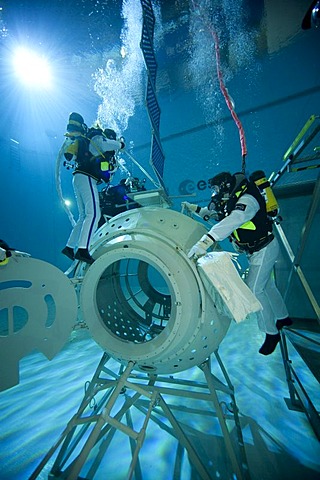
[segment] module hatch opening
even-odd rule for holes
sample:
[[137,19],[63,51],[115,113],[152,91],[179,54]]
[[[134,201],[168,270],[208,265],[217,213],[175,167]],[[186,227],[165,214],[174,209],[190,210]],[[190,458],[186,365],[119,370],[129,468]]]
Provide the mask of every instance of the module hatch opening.
[[76,273],[80,278],[84,275],[80,293],[80,304],[82,315],[94,340],[111,356],[123,364],[134,361],[137,370],[164,373],[178,372],[200,364],[217,348],[224,337],[230,324],[230,318],[220,313],[203,286],[195,264],[189,260],[186,253],[196,239],[205,232],[204,226],[190,218],[172,210],[153,207],[146,207],[122,213],[100,228],[94,237],[92,255],[96,260],[90,267],[81,266]]

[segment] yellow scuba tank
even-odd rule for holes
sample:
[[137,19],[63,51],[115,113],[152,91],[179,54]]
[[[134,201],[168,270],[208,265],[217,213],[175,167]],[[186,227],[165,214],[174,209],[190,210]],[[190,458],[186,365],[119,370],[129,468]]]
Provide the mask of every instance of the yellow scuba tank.
[[252,173],[249,178],[250,180],[255,182],[261,193],[265,199],[266,203],[266,207],[267,213],[270,217],[277,217],[278,213],[279,207],[278,203],[271,188],[270,183],[267,179],[265,174],[261,169]]

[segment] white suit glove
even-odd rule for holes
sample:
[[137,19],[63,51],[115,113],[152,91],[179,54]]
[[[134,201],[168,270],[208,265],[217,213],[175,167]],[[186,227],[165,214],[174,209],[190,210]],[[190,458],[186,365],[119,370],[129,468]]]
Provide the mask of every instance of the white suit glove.
[[204,235],[190,250],[188,254],[188,258],[198,258],[206,254],[207,250],[214,242],[214,240],[207,235]]
[[188,202],[182,202],[181,205],[184,209],[185,208],[191,212],[196,212],[196,211],[198,207],[196,204],[192,204]]
[[1,247],[0,248],[0,261],[1,261],[5,260],[6,256],[6,250]]

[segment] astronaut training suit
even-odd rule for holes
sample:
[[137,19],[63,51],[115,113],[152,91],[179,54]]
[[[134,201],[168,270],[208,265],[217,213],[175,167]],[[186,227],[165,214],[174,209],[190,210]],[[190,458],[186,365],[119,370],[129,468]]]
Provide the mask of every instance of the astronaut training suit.
[[[69,117],[77,115],[76,120],[70,120],[67,129],[72,138],[72,142],[67,148],[64,154],[67,160],[76,162],[76,167],[73,173],[73,187],[77,203],[79,215],[78,219],[70,235],[66,245],[62,252],[70,258],[79,260],[90,264],[94,261],[89,252],[90,243],[92,236],[96,231],[101,214],[97,184],[102,181],[109,182],[110,178],[116,167],[109,162],[105,162],[102,153],[114,151],[124,148],[124,143],[121,141],[110,139],[102,135],[97,135],[88,140],[88,133],[83,123],[82,117],[78,114],[73,113]],[[105,171],[100,166],[107,163]]]
[[[200,239],[189,252],[189,257],[197,257],[205,254],[207,249],[216,241],[221,241],[230,236],[236,250],[247,254],[249,265],[249,272],[246,281],[248,286],[260,302],[263,308],[258,314],[258,325],[260,330],[266,333],[266,339],[259,351],[261,354],[268,355],[273,352],[280,339],[279,331],[282,327],[292,324],[285,303],[275,283],[272,273],[273,268],[279,253],[279,246],[278,241],[272,233],[272,223],[268,218],[264,199],[254,182],[250,182],[241,174],[232,175],[228,172],[223,172],[209,181],[213,188],[218,182],[217,190],[222,189],[219,200],[215,202],[215,206],[219,205],[218,209],[220,221],[211,228],[209,232]],[[217,210],[213,211],[207,207],[201,208],[190,204],[186,207],[205,218],[216,216]],[[221,189],[221,174],[227,187]],[[225,194],[229,186],[228,196]]]

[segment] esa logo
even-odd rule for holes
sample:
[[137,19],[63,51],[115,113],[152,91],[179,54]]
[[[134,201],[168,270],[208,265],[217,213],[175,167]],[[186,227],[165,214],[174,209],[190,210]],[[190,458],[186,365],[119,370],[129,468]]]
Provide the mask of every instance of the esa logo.
[[196,183],[195,181],[187,179],[180,183],[179,188],[179,193],[182,195],[189,195],[193,193],[197,190],[199,191],[203,191],[209,188],[208,183],[204,180],[200,180]]

